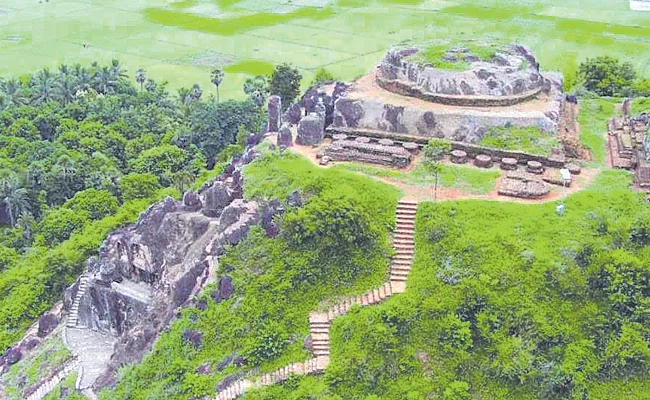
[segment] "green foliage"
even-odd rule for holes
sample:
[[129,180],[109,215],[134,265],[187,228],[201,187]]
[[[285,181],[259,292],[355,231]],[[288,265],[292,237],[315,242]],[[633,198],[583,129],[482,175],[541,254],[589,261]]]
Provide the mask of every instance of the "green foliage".
[[277,65],[270,79],[269,85],[270,94],[274,95],[278,95],[281,97],[283,110],[287,108],[296,98],[300,91],[300,87],[302,76],[298,70],[289,64],[286,63]]
[[67,240],[73,232],[82,228],[88,221],[90,217],[90,213],[86,211],[80,211],[67,208],[60,208],[48,212],[39,225],[38,231],[43,237],[45,242],[48,246],[52,246]]
[[43,400],[85,400],[87,397],[76,390],[75,387],[76,381],[78,377],[78,373],[74,372],[67,377],[49,394],[44,397]]
[[631,94],[631,88],[636,78],[636,73],[631,63],[627,62],[621,62],[617,59],[609,56],[602,56],[604,57],[589,58],[579,66],[579,77],[584,83],[584,87],[588,90],[592,91],[602,96],[626,96]]
[[517,150],[533,154],[548,156],[554,147],[560,147],[556,137],[553,133],[544,131],[536,127],[489,127],[485,136],[481,138],[477,144],[488,147],[507,150]]
[[74,211],[78,213],[88,213],[91,220],[98,220],[110,215],[112,215],[117,211],[119,206],[116,198],[107,190],[99,190],[90,188],[83,191],[77,192],[73,198],[64,203],[63,207]]
[[323,84],[335,81],[336,80],[334,76],[326,69],[325,68],[321,68],[316,72],[311,84],[312,86],[314,85]]
[[[419,204],[416,226],[416,256],[406,293],[389,299],[379,305],[353,310],[334,321],[330,335],[332,345],[330,365],[325,374],[325,388],[320,382],[307,394],[316,398],[377,399],[439,398],[545,399],[624,398],[642,399],[646,391],[641,383],[648,372],[648,319],[644,294],[649,290],[648,247],[627,241],[633,228],[639,225],[638,216],[647,214],[648,206],[642,196],[629,190],[629,173],[606,171],[590,187],[565,199],[567,211],[562,217],[555,213],[555,204],[526,205],[509,203],[470,201]],[[285,388],[272,388],[254,393],[256,399],[275,399],[292,392]],[[577,259],[580,252],[584,253],[579,264]]]
[[14,265],[14,264],[18,258],[18,252],[13,248],[4,246],[0,246],[0,271],[8,268]]
[[155,175],[148,173],[144,173],[142,174],[131,174],[123,176],[120,180],[119,184],[124,201],[129,201],[139,199],[149,198],[161,188],[158,179]]
[[582,99],[578,121],[580,125],[580,139],[582,144],[591,152],[593,160],[598,166],[604,166],[606,161],[606,146],[605,135],[607,128],[607,120],[612,117],[615,104],[621,102],[617,99]]
[[[214,396],[215,384],[231,374],[258,369],[262,373],[311,357],[303,348],[302,342],[309,332],[308,315],[329,299],[363,292],[384,282],[390,255],[389,229],[394,226],[394,214],[398,193],[391,187],[348,172],[317,168],[310,161],[288,153],[282,154],[265,150],[261,157],[244,169],[245,196],[260,201],[275,198],[285,201],[287,195],[298,189],[305,204],[302,208],[287,207],[286,213],[272,220],[279,228],[279,233],[271,238],[262,227],[254,227],[243,242],[227,250],[219,261],[234,284],[233,297],[216,303],[208,294],[215,288],[209,286],[200,297],[208,305],[202,312],[193,307],[184,309],[181,315],[159,339],[153,351],[139,364],[123,369],[117,388],[102,393],[102,399],[141,399],[152,398],[184,399],[193,397]],[[203,332],[204,345],[198,349],[185,343],[182,336],[186,328]],[[284,384],[299,394],[312,390],[295,377]],[[208,375],[197,374],[197,367],[204,364],[213,366]],[[244,365],[235,365],[232,360],[241,355]],[[346,215],[340,214],[348,210],[353,211]],[[362,233],[359,227],[368,227]],[[223,362],[222,368],[215,367]]]

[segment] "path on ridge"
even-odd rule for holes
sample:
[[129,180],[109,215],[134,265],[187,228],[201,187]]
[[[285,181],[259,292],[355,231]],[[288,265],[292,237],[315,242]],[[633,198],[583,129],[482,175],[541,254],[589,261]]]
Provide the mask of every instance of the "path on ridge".
[[291,364],[285,367],[258,377],[250,376],[237,380],[216,394],[213,400],[232,400],[239,397],[249,390],[256,389],[282,382],[292,375],[308,375],[322,373],[328,366],[330,359],[330,328],[333,320],[340,315],[344,315],[352,306],[356,304],[362,307],[376,304],[395,294],[403,293],[406,289],[408,275],[411,269],[415,253],[415,244],[414,239],[416,215],[418,200],[403,197],[397,204],[396,215],[396,227],[393,237],[393,246],[396,251],[391,263],[389,274],[389,279],[383,286],[371,290],[361,295],[347,298],[332,307],[326,312],[312,312],[309,316],[310,333],[312,338],[314,358],[302,362]]

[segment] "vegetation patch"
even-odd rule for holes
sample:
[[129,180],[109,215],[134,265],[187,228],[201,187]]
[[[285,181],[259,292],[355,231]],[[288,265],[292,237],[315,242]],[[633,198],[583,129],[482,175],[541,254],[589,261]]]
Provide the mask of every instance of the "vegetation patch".
[[267,62],[255,60],[244,60],[229,65],[223,70],[228,73],[243,73],[245,74],[259,76],[259,75],[264,76],[270,75],[274,71],[274,66]]
[[43,398],[43,400],[86,400],[87,397],[78,392],[75,388],[76,381],[78,377],[78,372],[73,372],[67,377],[50,393]]
[[[496,179],[500,176],[500,172],[495,170],[483,170],[464,166],[449,164],[440,164],[440,171],[438,177],[438,183],[440,187],[456,188],[466,193],[479,194],[485,194],[494,190],[496,183]],[[337,163],[332,169],[342,169],[361,173],[365,175],[383,178],[387,178],[399,182],[416,185],[431,186],[435,185],[435,176],[419,163],[414,170],[407,172],[377,167],[356,163]]]
[[646,303],[650,279],[650,221],[644,196],[629,189],[630,173],[623,171],[607,171],[600,175],[592,186],[565,199],[566,212],[559,217],[553,203],[534,205],[476,201],[420,203],[416,224],[416,256],[405,295],[394,296],[377,306],[358,308],[333,321],[331,362],[323,378],[306,377],[250,394],[253,399],[299,399],[292,394],[322,399],[414,399],[431,398],[454,399],[609,399],[613,398],[640,399],[647,397],[647,377],[650,361],[647,337],[650,332]]
[[431,44],[418,49],[420,50],[413,55],[408,57],[409,61],[421,64],[430,64],[437,68],[446,70],[461,71],[469,69],[471,64],[468,60],[471,57],[476,57],[482,61],[491,61],[500,47],[494,44],[488,43],[469,41],[458,41],[458,42],[438,44]]
[[[139,364],[121,370],[121,380],[115,390],[102,393],[102,399],[139,399],[150,398],[183,399],[215,395],[217,384],[229,376],[259,368],[260,373],[274,370],[294,362],[308,359],[312,355],[303,348],[303,341],[309,332],[308,315],[327,299],[361,293],[384,282],[391,253],[389,234],[395,223],[394,214],[399,192],[391,186],[346,171],[318,168],[308,160],[288,153],[282,154],[265,149],[263,155],[244,169],[246,198],[259,200],[284,199],[297,190],[304,205],[296,208],[286,203],[286,213],[273,221],[266,229],[255,227],[244,241],[229,250],[220,260],[222,275],[219,279],[231,279],[234,289],[233,295],[225,300],[215,295],[215,287],[208,287],[195,302],[196,306],[186,308],[167,332],[161,335],[152,352]],[[188,331],[202,338],[201,342],[187,341]]]
[[551,155],[552,149],[560,146],[556,136],[552,132],[544,131],[536,127],[517,127],[512,126],[508,127],[488,127],[485,135],[481,138],[477,144],[482,146],[506,150],[517,150],[532,154],[547,156]]
[[606,142],[607,122],[613,115],[615,105],[620,103],[621,99],[607,98],[597,98],[595,99],[581,99],[580,112],[578,118],[578,122],[580,125],[580,141],[591,152],[594,163],[598,166],[605,166],[606,160]]
[[8,371],[2,377],[8,399],[13,400],[19,400],[24,398],[23,393],[24,391],[47,377],[72,358],[72,354],[65,346],[59,335],[50,338],[40,345],[38,349],[28,356],[10,367]]

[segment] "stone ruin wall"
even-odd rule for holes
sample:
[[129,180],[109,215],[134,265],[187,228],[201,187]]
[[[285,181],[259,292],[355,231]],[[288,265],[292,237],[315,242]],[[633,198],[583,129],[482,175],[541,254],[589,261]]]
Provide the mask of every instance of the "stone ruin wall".
[[472,64],[468,71],[450,71],[436,68],[429,64],[422,65],[409,61],[408,57],[418,52],[418,49],[390,50],[380,64],[376,75],[378,86],[401,95],[415,97],[432,102],[457,106],[507,106],[529,100],[544,90],[549,91],[551,83],[539,73],[539,64],[529,49],[519,45],[512,45],[505,51],[498,52],[492,62],[481,61],[476,57],[459,52],[455,57],[459,57]]
[[465,109],[436,111],[413,107],[394,106],[371,98],[354,99],[341,96],[335,103],[333,121],[331,127],[335,129],[344,128],[414,135],[429,138],[434,137],[438,138],[457,139],[461,136],[463,141],[476,142],[485,135],[487,127],[502,127],[508,124],[517,127],[524,127],[535,126],[545,131],[557,132],[562,110],[563,99],[557,99],[551,102],[547,110],[515,113],[506,109],[492,112],[482,112],[478,110]]

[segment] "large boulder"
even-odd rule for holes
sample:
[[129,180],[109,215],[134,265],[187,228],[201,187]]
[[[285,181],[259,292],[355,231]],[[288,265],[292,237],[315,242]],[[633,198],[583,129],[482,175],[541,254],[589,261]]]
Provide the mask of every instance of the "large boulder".
[[39,320],[38,330],[37,337],[43,338],[53,331],[59,323],[59,319],[57,315],[53,313],[49,312],[42,315]]
[[224,208],[230,204],[234,198],[231,189],[227,187],[225,183],[220,181],[216,181],[209,187],[202,191],[201,195],[203,204],[202,213],[209,217],[219,217]]
[[234,285],[231,277],[227,276],[222,276],[219,281],[217,289],[210,292],[210,296],[215,303],[219,303],[228,299],[231,297],[234,291]]
[[308,145],[315,146],[320,144],[324,138],[325,120],[323,116],[316,113],[311,113],[301,120],[298,126],[298,130],[296,139],[296,143],[303,145]]
[[301,107],[299,103],[294,103],[288,107],[284,114],[283,118],[283,122],[292,125],[297,125],[302,117],[302,112]]

